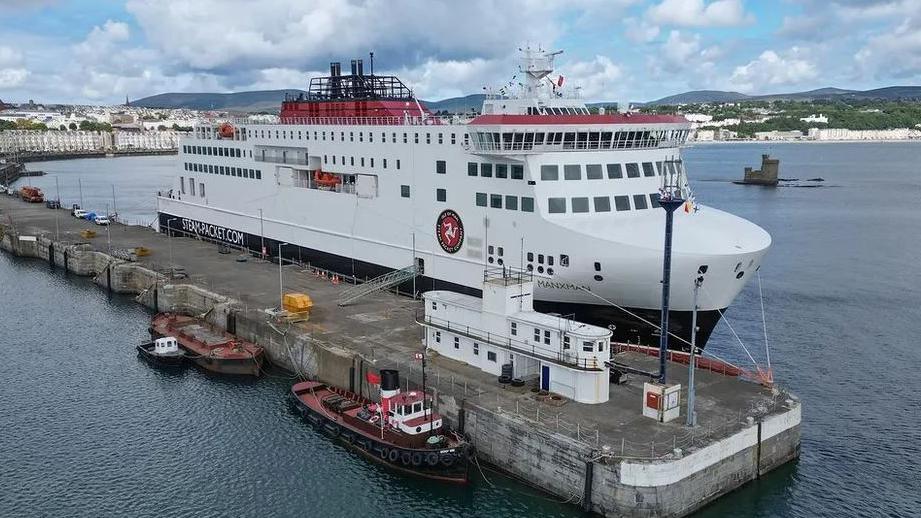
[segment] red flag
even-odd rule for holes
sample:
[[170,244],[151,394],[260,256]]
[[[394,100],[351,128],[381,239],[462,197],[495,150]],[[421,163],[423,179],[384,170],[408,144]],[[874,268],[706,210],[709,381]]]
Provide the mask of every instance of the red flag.
[[562,87],[562,86],[564,82],[564,77],[561,75],[558,77],[557,84],[558,87]]
[[374,373],[370,371],[369,370],[366,374],[366,378],[369,384],[379,385],[381,383],[381,379],[379,375]]

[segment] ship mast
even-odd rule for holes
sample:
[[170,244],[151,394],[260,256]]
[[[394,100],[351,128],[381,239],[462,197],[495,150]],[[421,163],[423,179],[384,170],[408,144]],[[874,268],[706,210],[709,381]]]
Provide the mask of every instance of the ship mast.
[[539,48],[535,50],[530,47],[521,48],[522,55],[519,66],[519,72],[524,74],[525,83],[522,84],[522,98],[535,98],[539,97],[541,84],[554,70],[553,62],[555,57],[563,53],[562,50],[551,52],[547,52]]

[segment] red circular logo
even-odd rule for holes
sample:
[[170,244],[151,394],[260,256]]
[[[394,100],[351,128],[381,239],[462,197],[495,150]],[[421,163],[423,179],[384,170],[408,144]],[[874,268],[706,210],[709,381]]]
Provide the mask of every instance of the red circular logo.
[[464,235],[464,230],[462,222],[458,214],[452,210],[445,210],[439,215],[436,226],[436,234],[439,244],[445,252],[452,254],[460,250],[463,243]]

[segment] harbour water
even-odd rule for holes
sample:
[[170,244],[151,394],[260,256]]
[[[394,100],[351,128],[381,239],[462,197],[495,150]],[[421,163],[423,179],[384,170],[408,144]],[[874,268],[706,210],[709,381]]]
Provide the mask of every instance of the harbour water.
[[[0,257],[0,344],[9,354],[0,367],[4,410],[0,419],[0,481],[0,508],[10,515],[128,515],[279,516],[310,514],[322,516],[447,514],[472,516],[579,515],[577,508],[559,504],[516,483],[487,472],[494,487],[478,476],[470,488],[451,488],[394,475],[343,452],[304,425],[288,411],[283,399],[289,380],[273,376],[247,385],[211,378],[195,371],[167,376],[137,361],[131,346],[143,337],[149,315],[126,298],[110,298],[89,283],[50,272],[45,264]],[[921,508],[921,475],[916,460],[921,452],[921,381],[915,324],[921,304],[921,283],[915,263],[921,252],[921,212],[913,205],[921,194],[920,147],[913,143],[814,144],[752,144],[693,146],[684,153],[698,201],[745,217],[768,229],[775,241],[761,272],[770,355],[776,379],[805,401],[801,461],[772,473],[702,510],[699,516],[916,516]],[[30,166],[50,174],[31,181],[53,196],[57,175],[64,204],[79,202],[77,178],[82,178],[84,207],[104,211],[115,183],[118,211],[130,221],[153,221],[154,202],[149,193],[168,187],[175,156],[37,163]],[[710,339],[709,350],[744,365],[749,363],[736,334],[760,363],[766,361],[758,280],[753,279]],[[781,158],[781,178],[825,178],[816,188],[732,185],[746,165],[758,166],[762,152]]]

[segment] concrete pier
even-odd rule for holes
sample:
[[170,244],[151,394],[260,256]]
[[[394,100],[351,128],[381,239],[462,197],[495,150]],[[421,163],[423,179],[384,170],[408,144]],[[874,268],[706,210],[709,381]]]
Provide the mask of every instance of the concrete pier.
[[[480,460],[566,501],[607,516],[682,516],[799,456],[801,407],[794,395],[702,369],[696,371],[698,427],[687,428],[683,417],[665,425],[641,416],[643,378],[635,376],[625,385],[612,385],[610,402],[594,406],[539,395],[526,387],[500,386],[495,377],[449,359],[430,355],[426,371],[428,388],[435,391],[439,411],[471,437]],[[0,195],[0,248],[17,256],[38,258],[76,275],[89,276],[104,289],[134,295],[138,302],[158,311],[177,311],[201,316],[265,347],[273,362],[303,376],[315,378],[376,397],[363,376],[369,369],[398,368],[409,387],[421,386],[421,369],[412,354],[422,349],[422,329],[416,322],[421,302],[386,292],[376,293],[343,308],[336,304],[341,289],[306,263],[283,266],[284,291],[307,292],[316,304],[308,322],[294,324],[277,322],[263,309],[279,305],[279,265],[251,258],[238,263],[239,252],[221,253],[217,245],[194,238],[168,237],[148,228],[114,225],[107,229],[71,217],[67,211],[49,209]],[[620,362],[654,372],[659,359],[623,349],[614,356]],[[670,365],[670,381],[686,385],[687,366]],[[152,251],[150,255],[126,261],[127,250],[142,246]],[[170,279],[170,255],[189,277]],[[97,230],[97,237],[87,240],[79,236],[82,229]],[[125,344],[125,354],[133,354],[133,344]]]

